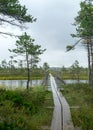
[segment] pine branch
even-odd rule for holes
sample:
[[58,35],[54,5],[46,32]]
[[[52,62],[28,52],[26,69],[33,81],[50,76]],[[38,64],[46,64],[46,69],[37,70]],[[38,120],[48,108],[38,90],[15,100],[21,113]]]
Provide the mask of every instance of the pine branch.
[[66,48],[66,52],[67,52],[74,49],[77,44],[82,40],[82,38],[78,40],[75,44],[71,46],[72,45],[68,45]]
[[22,28],[26,28],[26,27],[20,24],[20,25],[15,23],[14,21],[16,20],[11,20],[11,21],[1,18],[0,19],[1,22],[5,22],[12,25]]
[[20,36],[12,34],[13,33],[5,32],[0,32],[0,34],[2,34],[15,37],[20,37]]

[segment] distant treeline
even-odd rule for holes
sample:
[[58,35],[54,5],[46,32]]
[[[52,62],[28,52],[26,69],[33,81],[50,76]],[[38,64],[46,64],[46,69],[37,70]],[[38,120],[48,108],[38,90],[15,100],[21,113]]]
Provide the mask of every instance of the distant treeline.
[[75,63],[74,63],[69,67],[62,66],[64,67],[60,68],[55,67],[57,68],[52,68],[51,71],[54,76],[56,76],[56,75],[62,78],[63,79],[78,79],[76,80],[83,79],[88,79],[88,68],[86,68],[79,66],[79,63],[76,59]]

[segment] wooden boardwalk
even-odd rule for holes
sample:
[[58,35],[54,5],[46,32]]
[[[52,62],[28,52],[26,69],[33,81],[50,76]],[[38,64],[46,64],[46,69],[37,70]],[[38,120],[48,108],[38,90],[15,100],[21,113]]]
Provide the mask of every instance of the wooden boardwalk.
[[55,105],[53,115],[52,123],[51,125],[51,129],[49,130],[74,130],[74,128],[71,118],[70,109],[68,104],[65,99],[60,92],[57,87],[57,85],[53,76],[50,74],[50,80],[51,86],[50,84],[53,93],[54,105]]

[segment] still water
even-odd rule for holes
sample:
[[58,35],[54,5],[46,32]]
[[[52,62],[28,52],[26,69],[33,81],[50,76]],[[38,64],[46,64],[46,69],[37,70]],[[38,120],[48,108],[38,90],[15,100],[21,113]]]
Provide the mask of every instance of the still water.
[[[14,88],[22,87],[26,87],[27,81],[28,80],[0,80],[0,86],[2,86]],[[31,80],[29,84],[30,86],[33,85],[31,86],[40,85],[42,81],[43,80],[33,80],[32,81]]]
[[80,81],[76,80],[64,80],[64,82],[68,84],[71,83],[88,83],[88,81],[86,80],[78,80]]
[[[7,88],[10,87],[8,88],[12,87],[10,88],[16,88],[21,87],[26,88],[27,80],[0,80],[0,86],[3,86]],[[29,86],[33,86],[40,85],[42,82],[42,80],[32,80],[31,82],[30,80]],[[63,81],[67,84],[72,83],[78,83],[78,82],[77,80],[65,80]],[[89,81],[85,80],[82,80],[78,81],[81,83],[86,83]]]

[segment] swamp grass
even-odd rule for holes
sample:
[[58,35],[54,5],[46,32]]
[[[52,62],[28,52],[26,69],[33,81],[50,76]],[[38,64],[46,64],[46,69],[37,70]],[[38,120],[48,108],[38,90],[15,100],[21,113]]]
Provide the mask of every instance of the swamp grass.
[[89,84],[80,83],[78,84],[70,84],[64,85],[64,89],[63,89],[62,93],[65,97],[67,100],[69,104],[71,109],[72,119],[75,127],[79,127],[83,130],[93,130],[93,90],[87,85]]
[[[45,89],[45,87],[35,87],[30,89],[32,90],[26,91],[25,89],[7,90],[6,89],[2,87],[1,89],[0,87],[0,130],[43,130],[42,126],[46,126],[50,127],[52,118],[53,105],[52,94],[51,92]],[[50,107],[51,107],[51,109],[47,108]]]
[[[27,80],[28,78],[29,77],[23,76],[0,76],[0,80]],[[41,77],[30,77],[31,80],[41,80],[43,78]]]
[[[63,80],[69,79],[78,80],[78,77],[76,76],[74,76],[70,74],[63,74],[62,77]],[[79,80],[88,80],[88,76],[83,74],[79,76]]]

